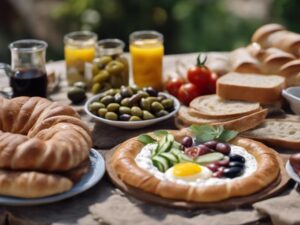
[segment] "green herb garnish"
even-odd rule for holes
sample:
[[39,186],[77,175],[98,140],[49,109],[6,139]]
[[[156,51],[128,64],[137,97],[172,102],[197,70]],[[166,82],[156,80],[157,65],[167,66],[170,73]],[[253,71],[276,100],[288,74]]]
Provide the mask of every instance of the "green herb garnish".
[[228,142],[229,141],[237,136],[238,132],[233,130],[225,130],[223,126],[200,125],[193,125],[189,127],[192,133],[195,137],[198,142],[204,142],[212,140],[216,140],[224,142]]
[[152,137],[151,136],[146,134],[143,134],[138,136],[138,141],[144,144],[145,145],[157,142],[157,140],[156,140]]
[[158,131],[154,131],[155,136],[160,137],[158,136],[163,136],[168,134],[168,131],[164,130],[156,130]]

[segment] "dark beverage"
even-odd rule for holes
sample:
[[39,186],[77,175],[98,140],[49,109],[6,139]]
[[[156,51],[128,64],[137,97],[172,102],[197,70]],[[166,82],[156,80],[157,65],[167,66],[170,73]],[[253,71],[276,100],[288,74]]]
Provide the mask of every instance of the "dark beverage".
[[23,69],[25,70],[20,70],[14,73],[10,78],[10,86],[12,87],[13,91],[13,97],[24,96],[35,96],[46,97],[47,95],[47,75],[43,72],[39,70],[35,69]]

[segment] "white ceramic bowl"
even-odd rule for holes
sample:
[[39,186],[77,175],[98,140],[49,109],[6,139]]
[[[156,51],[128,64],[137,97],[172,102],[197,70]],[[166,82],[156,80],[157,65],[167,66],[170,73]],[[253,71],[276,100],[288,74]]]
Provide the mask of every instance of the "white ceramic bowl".
[[161,94],[169,98],[173,99],[174,103],[174,110],[167,115],[153,119],[148,120],[134,121],[118,121],[110,120],[97,116],[90,112],[88,108],[89,104],[99,99],[99,97],[104,94],[99,94],[92,97],[86,102],[84,108],[85,112],[95,120],[99,122],[100,122],[113,126],[126,129],[136,129],[152,125],[153,124],[163,121],[173,116],[178,112],[180,105],[179,101],[174,97],[166,93],[159,92]]
[[289,102],[291,110],[296,114],[300,115],[300,87],[290,87],[288,88],[283,90],[282,93],[282,94],[287,101]]

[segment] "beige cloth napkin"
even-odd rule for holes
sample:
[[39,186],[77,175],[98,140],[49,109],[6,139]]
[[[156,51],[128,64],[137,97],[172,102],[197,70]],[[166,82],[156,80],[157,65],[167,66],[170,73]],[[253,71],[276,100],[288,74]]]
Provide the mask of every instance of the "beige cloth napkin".
[[274,225],[300,225],[300,195],[299,190],[293,189],[291,192],[284,196],[281,196],[273,198],[254,204],[254,208],[263,215],[268,215],[271,219]]

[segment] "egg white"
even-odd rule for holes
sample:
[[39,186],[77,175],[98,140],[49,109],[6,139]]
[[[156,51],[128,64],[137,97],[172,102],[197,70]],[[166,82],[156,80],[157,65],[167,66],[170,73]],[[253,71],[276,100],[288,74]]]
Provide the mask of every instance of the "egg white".
[[193,175],[187,176],[175,176],[173,171],[174,167],[169,168],[165,173],[165,177],[169,180],[173,181],[178,180],[191,182],[192,181],[201,180],[205,180],[211,177],[212,176],[212,172],[206,167],[198,165],[201,167],[201,171],[198,173]]

